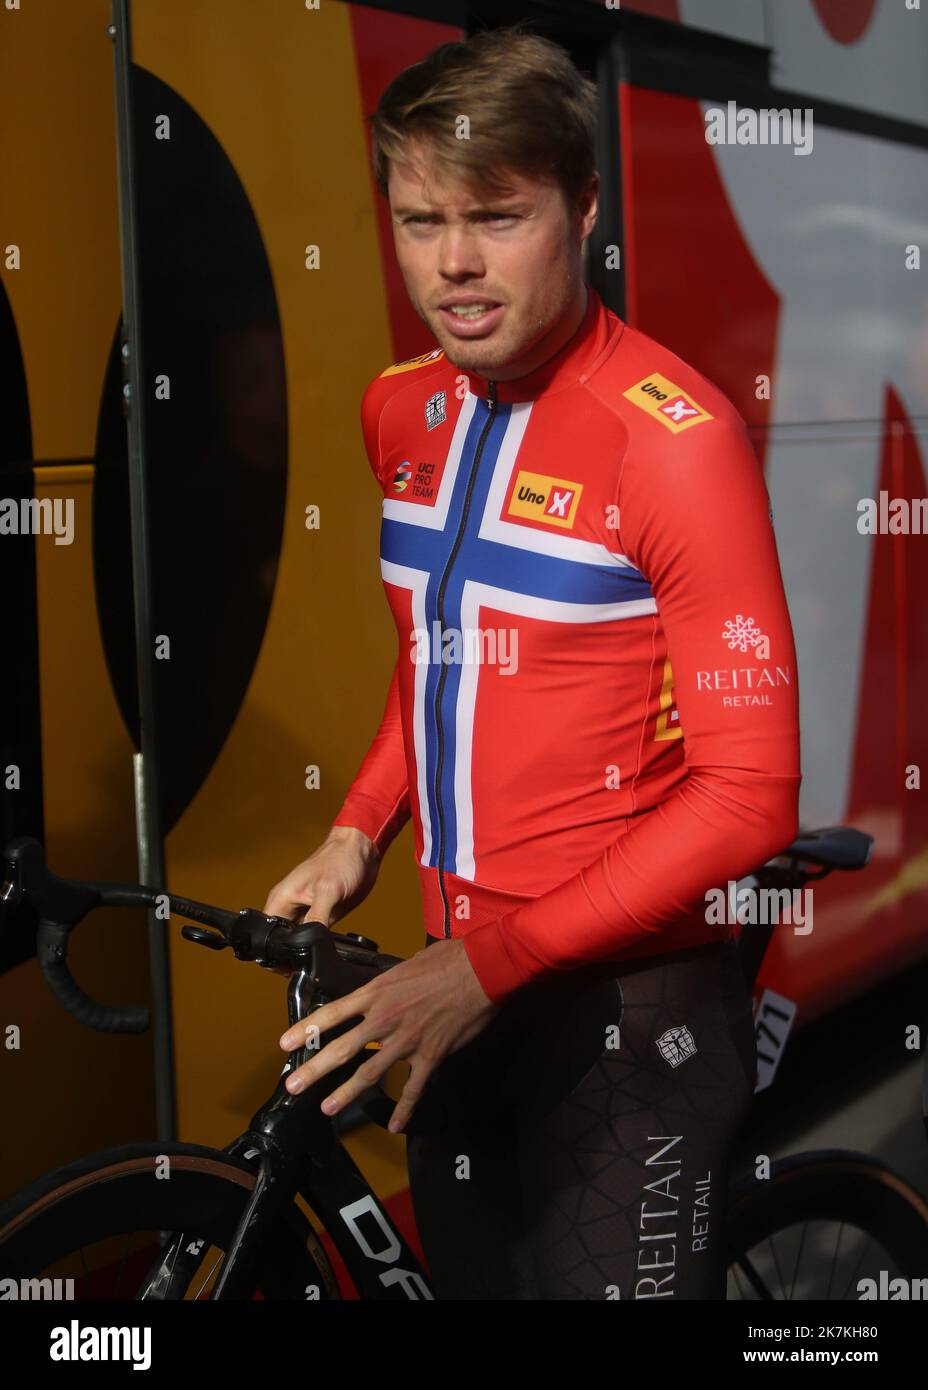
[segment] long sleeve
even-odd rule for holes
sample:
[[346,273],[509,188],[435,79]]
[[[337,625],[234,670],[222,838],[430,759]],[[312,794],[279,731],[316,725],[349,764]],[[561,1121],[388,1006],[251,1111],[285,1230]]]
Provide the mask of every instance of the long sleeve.
[[[394,667],[380,724],[333,824],[356,827],[373,840],[380,854],[384,853],[410,816],[407,769],[400,712],[397,659]],[[382,377],[377,376],[369,384],[362,399],[360,415],[366,453],[373,475],[381,486],[380,415],[386,394]]]
[[367,834],[382,855],[410,816],[407,770],[399,706],[397,666],[394,667],[383,714],[379,727],[333,824],[353,826]]
[[577,968],[587,962],[635,957],[718,938],[705,924],[705,892],[750,872],[795,838],[800,779],[798,697],[795,650],[763,477],[741,417],[732,409],[668,440],[662,427],[638,433],[626,449],[616,488],[622,549],[651,583],[670,659],[687,772],[663,802],[630,818],[629,827],[596,859],[560,885],[462,937],[470,962],[487,995],[496,1002],[538,975]]

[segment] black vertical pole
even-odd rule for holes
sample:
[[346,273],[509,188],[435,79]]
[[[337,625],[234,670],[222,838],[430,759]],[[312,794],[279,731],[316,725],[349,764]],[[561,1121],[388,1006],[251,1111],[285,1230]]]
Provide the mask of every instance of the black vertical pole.
[[[626,247],[624,238],[620,130],[618,110],[619,79],[621,73],[619,39],[614,37],[602,43],[598,54],[595,75],[599,93],[599,118],[597,126],[596,157],[601,179],[599,216],[596,227],[589,240],[591,255],[590,279],[606,306],[624,320],[626,312]],[[611,245],[618,246],[620,251],[620,267],[618,271],[606,269],[604,262],[605,248]]]
[[[137,683],[141,750],[134,755],[134,778],[140,883],[150,886],[165,885],[164,849],[160,815],[158,737],[154,684],[154,651],[145,421],[146,394],[140,296],[135,158],[130,94],[131,62],[130,0],[111,0],[111,23],[107,31],[114,44],[114,65],[123,311],[123,376],[128,438],[128,459]],[[169,962],[169,922],[156,918],[153,910],[148,917],[153,1010],[157,1138],[165,1140],[176,1137],[176,1103]]]

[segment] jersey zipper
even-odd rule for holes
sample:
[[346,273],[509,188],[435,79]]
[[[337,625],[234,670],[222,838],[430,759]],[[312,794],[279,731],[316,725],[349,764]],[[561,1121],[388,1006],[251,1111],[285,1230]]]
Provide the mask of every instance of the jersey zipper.
[[[444,631],[444,598],[450,573],[461,544],[466,526],[474,486],[484,446],[496,414],[497,404],[497,384],[491,380],[488,384],[488,415],[476,448],[462,508],[460,521],[453,545],[440,581],[436,601],[440,641]],[[447,677],[447,664],[443,661],[437,684],[435,709],[437,741],[437,755],[435,781],[436,805],[439,832],[438,877],[443,907],[443,937],[451,938],[450,911],[445,887],[443,864],[445,841],[445,826],[441,792],[441,779],[443,767],[444,747],[441,701]]]

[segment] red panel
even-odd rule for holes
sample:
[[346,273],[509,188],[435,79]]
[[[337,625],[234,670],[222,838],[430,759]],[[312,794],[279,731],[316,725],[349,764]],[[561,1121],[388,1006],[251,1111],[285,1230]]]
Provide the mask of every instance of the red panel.
[[832,39],[837,42],[850,45],[858,41],[874,16],[877,0],[812,0],[813,5],[822,23]]
[[711,148],[706,142],[703,116],[697,100],[620,84],[619,105],[623,183],[627,320],[680,355],[719,387],[751,425],[767,425],[770,403],[754,398],[754,378],[761,373],[772,377],[780,300],[746,243],[719,176]]
[[626,10],[635,11],[658,18],[680,22],[678,0],[622,0],[621,8]]
[[[898,826],[901,814],[903,748],[901,744],[903,721],[897,718],[905,686],[905,671],[900,668],[902,615],[903,567],[909,537],[877,534],[863,543],[873,545],[866,630],[867,641],[859,691],[853,774],[847,812],[849,821],[877,836],[876,856],[881,847],[878,827],[867,824],[878,810],[883,832],[883,857],[887,848],[887,819]],[[886,389],[877,490],[884,490],[891,496],[901,496],[901,435],[904,428],[899,418],[900,403],[894,391]]]
[[[366,118],[373,112],[384,89],[401,70],[421,60],[442,43],[464,39],[464,31],[451,26],[351,4],[349,8],[368,158],[370,154],[370,128]],[[377,191],[372,176],[371,189],[375,205],[388,314],[393,341],[393,361],[403,360],[434,348],[435,340],[410,304],[394,251],[392,225],[387,202]]]
[[[893,870],[903,869],[928,848],[928,803],[923,792],[905,789],[905,768],[913,764],[928,769],[928,730],[923,712],[923,692],[928,681],[928,611],[924,599],[928,589],[928,545],[920,535],[878,534],[872,540],[874,551],[868,619],[868,643],[861,684],[852,791],[847,816],[878,838],[891,812],[895,834]],[[888,384],[885,392],[883,440],[878,488],[892,498],[914,499],[926,496],[926,479],[916,436],[898,394]],[[924,953],[918,910],[904,892],[899,895],[910,923],[908,937],[918,939],[918,957]]]
[[[925,692],[928,688],[928,539],[914,536],[905,537],[901,606],[902,639],[900,658],[906,677],[902,690],[901,729],[902,768],[914,764],[920,768],[923,778],[928,772],[928,721],[925,716]],[[901,465],[897,496],[914,499],[928,496],[925,467],[914,430],[894,392],[888,387],[889,408],[903,424],[898,443]],[[903,859],[906,864],[920,856],[924,860],[928,846],[928,787],[919,791],[903,789]],[[923,886],[921,908],[910,900],[906,906],[911,920],[925,920],[925,890]]]
[[[928,765],[928,737],[920,694],[928,677],[928,615],[923,598],[928,590],[928,547],[922,537],[909,534],[878,534],[872,538],[874,552],[867,626],[867,651],[861,680],[853,777],[847,819],[875,836],[876,877],[868,870],[867,895],[871,899],[882,880],[888,887],[879,904],[880,958],[893,971],[924,955],[923,913],[912,897],[917,859],[928,850],[928,804],[922,791],[905,789],[905,767],[915,764],[923,771]],[[891,498],[911,499],[926,496],[925,474],[914,430],[897,393],[889,384],[885,389],[883,435],[878,489]]]

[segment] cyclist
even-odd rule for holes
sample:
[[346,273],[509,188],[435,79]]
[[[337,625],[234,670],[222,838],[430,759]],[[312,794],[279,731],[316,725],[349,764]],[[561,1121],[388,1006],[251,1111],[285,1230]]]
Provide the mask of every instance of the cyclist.
[[[705,910],[707,890],[746,874],[794,838],[800,777],[795,653],[763,478],[740,415],[721,392],[677,355],[611,313],[581,273],[584,244],[596,222],[595,89],[559,46],[517,27],[443,45],[390,83],[373,118],[374,175],[390,206],[396,250],[409,298],[439,347],[381,372],[366,389],[361,418],[370,465],[383,493],[382,573],[400,644],[381,724],[325,843],[270,892],[265,912],[334,922],[372,889],[382,854],[411,817],[429,948],[312,1017],[322,1031],[351,1018],[360,1020],[287,1079],[291,1090],[318,1080],[374,1040],[382,1047],[322,1104],[327,1113],[349,1102],[402,1058],[412,1068],[390,1128],[405,1128],[418,1108],[432,1120],[406,1134],[410,1185],[419,1232],[439,1298],[724,1298],[723,1209],[728,1148],[753,1096],[755,1053],[750,1001],[730,929]],[[286,1051],[306,1042],[303,1022],[280,1039]]]

